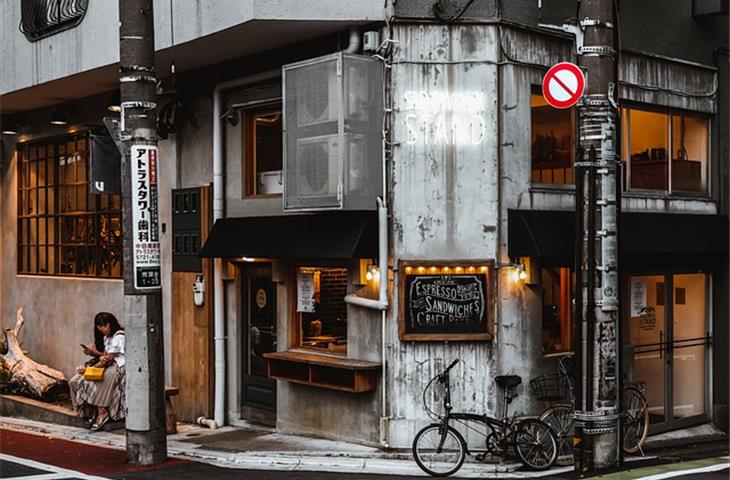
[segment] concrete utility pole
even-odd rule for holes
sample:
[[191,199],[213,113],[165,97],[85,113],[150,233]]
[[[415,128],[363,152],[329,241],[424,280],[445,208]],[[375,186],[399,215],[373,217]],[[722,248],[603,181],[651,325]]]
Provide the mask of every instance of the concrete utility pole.
[[584,42],[579,52],[579,62],[587,77],[586,93],[579,104],[579,127],[582,158],[576,158],[576,209],[578,240],[576,263],[576,281],[579,291],[576,308],[578,319],[576,341],[577,392],[575,418],[576,432],[579,443],[576,447],[576,471],[604,469],[619,465],[621,447],[619,431],[620,398],[619,333],[618,215],[620,205],[619,162],[616,153],[616,94],[618,88],[615,69],[616,55],[614,44],[614,0],[581,0],[579,19]]
[[123,231],[126,346],[127,459],[130,464],[149,465],[165,461],[167,454],[164,397],[164,376],[160,258],[157,196],[156,78],[155,73],[153,0],[119,0],[120,36],[120,81],[122,114],[121,137],[124,146],[122,160]]

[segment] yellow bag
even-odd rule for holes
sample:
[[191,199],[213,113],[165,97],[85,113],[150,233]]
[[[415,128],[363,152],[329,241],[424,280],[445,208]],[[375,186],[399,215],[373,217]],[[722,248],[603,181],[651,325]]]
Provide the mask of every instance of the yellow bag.
[[86,367],[84,371],[84,376],[85,380],[92,381],[101,381],[103,378],[104,368],[96,367]]

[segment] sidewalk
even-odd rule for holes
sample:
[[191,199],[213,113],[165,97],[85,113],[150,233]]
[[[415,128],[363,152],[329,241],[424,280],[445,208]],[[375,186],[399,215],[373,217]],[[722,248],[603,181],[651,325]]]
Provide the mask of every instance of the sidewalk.
[[[178,434],[167,435],[169,457],[192,460],[222,467],[243,469],[381,474],[407,476],[426,476],[415,463],[409,450],[387,451],[360,445],[278,433],[271,429],[255,426],[225,427],[214,430],[191,424],[178,424]],[[122,450],[126,448],[123,424],[117,424],[117,430],[92,433],[76,417],[65,423],[59,419],[60,410],[46,412],[46,416],[32,415],[41,421],[27,419],[29,413],[0,417],[0,428],[38,434],[83,443],[103,445]],[[649,460],[662,449],[687,444],[689,439],[694,443],[728,438],[723,432],[710,424],[651,437],[645,446],[646,457],[628,457],[627,462],[633,463],[638,460]],[[466,478],[536,478],[571,473],[572,467],[554,468],[546,472],[517,471],[521,465],[513,462],[492,464],[467,461],[455,477]]]
[[[410,476],[426,476],[413,461],[410,452],[384,452],[376,448],[312,438],[278,434],[265,429],[253,428],[225,427],[215,430],[188,424],[179,424],[179,433],[167,436],[169,457],[192,460],[228,468],[292,471],[313,471],[343,473],[359,473]],[[125,435],[123,430],[93,433],[86,429],[17,418],[0,418],[0,428],[40,434],[83,443],[106,446],[118,449],[125,449]],[[535,478],[569,472],[571,468],[554,468],[546,472],[530,472],[516,471],[521,465],[514,463],[492,464],[467,462],[454,477],[467,478]]]

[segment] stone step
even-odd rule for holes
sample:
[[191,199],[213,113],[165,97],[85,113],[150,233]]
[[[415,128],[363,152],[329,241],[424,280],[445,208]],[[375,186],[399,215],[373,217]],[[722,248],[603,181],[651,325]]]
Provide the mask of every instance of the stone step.
[[19,417],[44,422],[75,427],[85,428],[89,428],[89,423],[85,420],[77,416],[72,409],[64,406],[37,400],[21,396],[4,394],[0,396],[0,416],[7,417]]

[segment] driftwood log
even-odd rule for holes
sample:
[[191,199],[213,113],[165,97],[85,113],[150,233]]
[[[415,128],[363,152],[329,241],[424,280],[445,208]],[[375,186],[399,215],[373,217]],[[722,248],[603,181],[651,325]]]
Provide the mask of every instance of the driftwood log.
[[66,385],[66,378],[62,372],[36,362],[27,356],[21,347],[18,337],[25,321],[22,306],[17,311],[15,328],[3,328],[7,352],[1,355],[0,366],[5,384],[3,390],[17,394],[28,396],[39,399],[43,399]]

